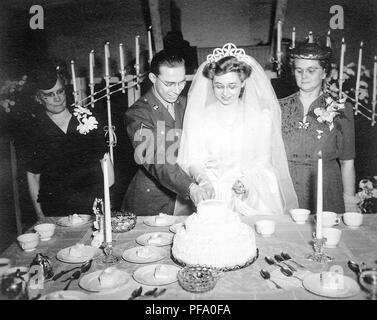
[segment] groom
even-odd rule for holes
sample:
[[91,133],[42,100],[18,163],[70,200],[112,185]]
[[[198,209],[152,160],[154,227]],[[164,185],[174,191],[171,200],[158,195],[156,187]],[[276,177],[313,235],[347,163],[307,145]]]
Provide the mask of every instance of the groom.
[[191,199],[195,204],[210,197],[205,190],[198,186],[193,179],[178,166],[176,160],[186,104],[186,99],[179,96],[186,84],[184,59],[177,52],[166,50],[162,50],[155,55],[152,60],[149,78],[153,85],[151,89],[128,109],[125,114],[125,121],[128,135],[135,149],[134,156],[136,163],[140,166],[127,190],[123,208],[138,215],[155,215],[161,212],[172,215],[174,211],[176,196],[178,195],[186,199]]

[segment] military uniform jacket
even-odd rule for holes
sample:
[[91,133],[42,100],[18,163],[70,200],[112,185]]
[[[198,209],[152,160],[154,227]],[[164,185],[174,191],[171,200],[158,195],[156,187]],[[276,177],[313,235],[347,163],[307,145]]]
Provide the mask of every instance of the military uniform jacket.
[[151,89],[128,109],[125,114],[125,122],[127,129],[127,133],[134,148],[134,158],[139,168],[127,190],[123,208],[139,215],[155,215],[161,212],[169,214],[173,214],[177,194],[185,199],[189,199],[189,187],[194,181],[180,168],[176,162],[177,155],[186,104],[186,99],[181,97],[174,103],[175,115],[175,121],[167,109],[154,94]]

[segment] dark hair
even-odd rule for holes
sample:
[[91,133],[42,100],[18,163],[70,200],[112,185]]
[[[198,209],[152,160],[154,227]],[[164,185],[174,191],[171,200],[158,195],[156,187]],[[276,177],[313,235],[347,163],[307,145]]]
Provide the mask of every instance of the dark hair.
[[155,54],[151,62],[150,72],[154,73],[155,75],[159,75],[160,73],[160,67],[162,66],[166,66],[172,68],[178,66],[183,66],[185,65],[185,61],[183,57],[177,50],[169,49],[165,49]]
[[232,72],[236,72],[239,76],[240,80],[243,81],[248,78],[251,74],[252,70],[251,66],[246,63],[242,61],[239,61],[236,57],[232,56],[227,56],[223,58],[216,62],[209,63],[204,67],[203,71],[203,75],[207,78],[211,80],[213,79],[215,75],[218,76]]
[[63,67],[52,63],[46,63],[40,66],[36,69],[31,72],[30,81],[31,86],[35,95],[41,90],[48,90],[54,87],[58,79],[60,79],[64,87],[65,84],[66,76],[64,72]]

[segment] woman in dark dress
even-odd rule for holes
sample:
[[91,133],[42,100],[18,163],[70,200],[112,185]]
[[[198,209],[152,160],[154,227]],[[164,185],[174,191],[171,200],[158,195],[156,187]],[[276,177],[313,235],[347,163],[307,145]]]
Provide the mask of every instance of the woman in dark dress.
[[77,129],[79,123],[76,117],[67,109],[67,98],[65,90],[64,79],[53,64],[43,67],[33,79],[36,92],[36,100],[41,106],[41,111],[35,118],[30,136],[30,160],[27,166],[27,177],[30,195],[38,218],[43,220],[45,216],[64,216],[75,213],[82,214],[91,214],[93,202],[96,197],[102,197],[103,191],[103,178],[100,161],[106,151],[105,141],[101,135],[102,130],[92,130],[85,134],[81,134]]
[[[290,172],[298,198],[300,208],[305,208],[315,212],[316,208],[317,170],[319,156],[321,151],[323,162],[323,210],[341,213],[358,210],[357,205],[358,199],[355,195],[355,172],[354,163],[355,153],[353,107],[350,103],[339,104],[331,99],[329,95],[323,92],[323,83],[330,69],[330,63],[331,49],[322,47],[316,43],[303,43],[291,50],[291,59],[296,81],[299,91],[290,96],[280,100],[282,112],[282,132],[288,160]],[[325,114],[326,110],[331,112]],[[331,105],[331,110],[327,108]]]

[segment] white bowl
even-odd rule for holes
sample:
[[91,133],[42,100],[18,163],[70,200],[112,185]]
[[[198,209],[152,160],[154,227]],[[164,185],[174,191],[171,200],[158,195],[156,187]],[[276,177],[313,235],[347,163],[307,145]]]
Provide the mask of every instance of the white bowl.
[[40,240],[45,241],[50,240],[55,231],[56,225],[52,223],[43,223],[35,226],[34,229],[40,236]]
[[305,224],[305,223],[309,216],[311,211],[307,209],[302,209],[298,208],[296,209],[291,209],[290,212],[292,219],[298,224]]
[[255,223],[256,231],[264,237],[268,237],[272,235],[274,233],[275,229],[275,221],[271,220],[260,220]]
[[355,228],[359,227],[362,223],[363,219],[363,215],[362,213],[354,212],[347,212],[343,214],[343,220],[346,225],[351,228]]
[[5,273],[8,269],[9,269],[11,264],[11,260],[7,258],[0,258],[0,278],[4,272]]
[[40,238],[38,233],[25,233],[27,234],[23,234],[17,237],[17,239],[22,249],[27,252],[34,251],[37,246],[39,242]]

